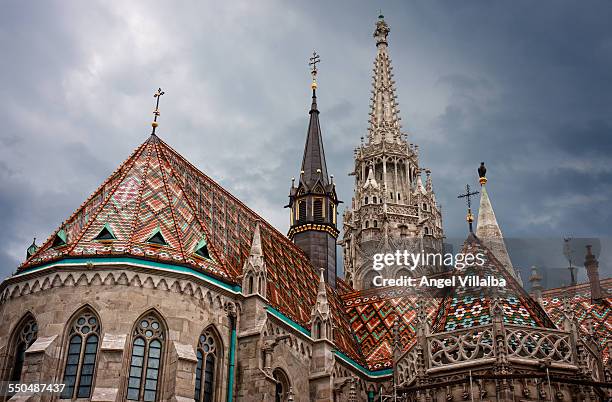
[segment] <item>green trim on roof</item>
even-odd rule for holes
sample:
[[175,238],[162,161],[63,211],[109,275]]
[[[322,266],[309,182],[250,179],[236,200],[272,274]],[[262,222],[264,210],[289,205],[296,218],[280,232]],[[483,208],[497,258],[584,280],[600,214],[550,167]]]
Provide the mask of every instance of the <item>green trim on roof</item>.
[[340,358],[350,365],[357,369],[363,373],[371,377],[383,377],[391,375],[393,373],[392,369],[387,369],[375,371],[372,371],[364,367],[340,351],[335,349],[334,353]]
[[237,294],[241,293],[241,286],[228,284],[207,274],[188,267],[159,262],[127,257],[98,257],[92,256],[85,258],[69,258],[61,259],[57,261],[26,269],[12,276],[17,277],[30,273],[37,272],[57,266],[80,265],[86,265],[90,262],[94,261],[99,264],[110,264],[123,263],[138,266],[144,266],[150,268],[154,268],[166,271],[178,272],[188,274],[199,278],[233,293]]
[[305,328],[298,324],[288,317],[286,316],[282,313],[274,308],[270,306],[266,306],[266,310],[276,317],[290,326],[295,329],[299,331],[309,337],[311,336],[310,331],[306,330]]
[[[168,244],[164,236],[163,235],[159,226],[158,225],[155,229],[147,239],[146,242],[152,244],[162,245],[167,246]],[[159,241],[152,241],[152,239],[159,235],[159,238],[161,238],[161,242]]]
[[67,243],[66,238],[67,240],[66,234],[63,228],[58,231],[54,237],[54,239],[51,246],[52,248],[56,247],[60,247],[66,245]]
[[[377,378],[392,375],[392,370],[388,369],[376,371],[372,371],[364,367],[343,353],[336,349],[334,352],[336,355],[347,363],[368,376]],[[276,317],[290,326],[295,329],[310,337],[310,332],[303,327],[292,320],[271,306],[267,306],[266,310]]]
[[215,261],[212,256],[211,256],[207,246],[207,242],[206,235],[204,235],[197,245],[196,245],[194,253],[203,258],[208,259],[212,261]]

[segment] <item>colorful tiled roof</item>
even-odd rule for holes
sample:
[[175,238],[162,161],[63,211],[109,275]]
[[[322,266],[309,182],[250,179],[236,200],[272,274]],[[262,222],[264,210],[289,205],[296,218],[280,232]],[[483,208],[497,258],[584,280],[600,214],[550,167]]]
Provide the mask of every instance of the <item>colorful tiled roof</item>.
[[[282,234],[211,179],[196,168],[163,141],[153,135],[138,148],[45,242],[38,251],[19,268],[20,272],[31,267],[69,256],[90,258],[95,255],[121,255],[185,265],[231,283],[236,284],[248,255],[256,222],[260,222],[263,253],[268,269],[268,282],[267,297],[272,306],[302,326],[308,327],[312,307],[316,299],[318,276],[301,250]],[[337,332],[340,345],[346,345],[346,354],[355,355],[355,351],[350,348],[350,335],[341,330]],[[116,239],[102,240],[95,239],[106,226]],[[158,231],[167,244],[154,244],[147,240]],[[194,252],[206,242],[210,258],[203,258]]]
[[[417,298],[412,289],[404,287],[389,287],[349,293],[342,296],[344,303],[344,310],[349,321],[351,328],[355,335],[367,367],[371,370],[380,370],[392,367],[393,336],[393,329],[396,318],[399,317],[399,340],[401,349],[405,351],[413,344],[415,332],[414,320],[417,312]],[[437,309],[437,299],[427,298],[420,301],[426,303],[425,307],[430,320]]]
[[[592,302],[589,282],[576,285],[550,289],[542,292],[542,305],[548,314],[557,325],[561,325],[563,318],[563,298],[569,298],[572,309],[584,335],[588,335],[592,331],[594,337],[598,342],[600,346],[604,362],[605,363],[609,360],[610,356],[609,341],[611,340],[612,328],[612,298],[608,297],[597,302]],[[601,287],[606,290],[608,295],[612,295],[612,277],[601,281]]]
[[505,323],[528,326],[554,328],[556,327],[539,304],[533,300],[495,257],[472,233],[463,245],[462,253],[476,255],[480,253],[485,254],[485,261],[482,266],[474,265],[467,266],[461,269],[455,268],[453,275],[459,276],[478,276],[482,278],[489,276],[499,279],[505,279],[507,285],[502,288],[495,288],[494,293],[490,287],[470,286],[462,287],[458,285],[452,289],[444,298],[440,305],[432,326],[433,332],[443,332],[489,324],[492,320],[490,313],[490,308],[493,297],[499,297],[504,311],[503,318]]

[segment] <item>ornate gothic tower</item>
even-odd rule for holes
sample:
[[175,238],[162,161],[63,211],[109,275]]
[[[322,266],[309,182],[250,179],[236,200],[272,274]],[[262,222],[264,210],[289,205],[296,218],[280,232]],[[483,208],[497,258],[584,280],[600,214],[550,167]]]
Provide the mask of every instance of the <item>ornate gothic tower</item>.
[[[333,177],[329,178],[327,171],[317,105],[316,90],[316,64],[313,64],[312,103],[309,113],[310,118],[298,186],[296,188],[294,178],[289,192],[290,223],[289,238],[307,254],[312,264],[317,268],[324,268],[323,276],[330,286],[335,287],[337,273],[336,252],[336,240],[339,232],[337,228],[337,207],[340,202],[337,197]],[[312,60],[316,63],[319,57],[314,55]]]
[[[357,289],[372,287],[372,279],[381,273],[372,270],[372,255],[381,252],[393,252],[397,250],[430,251],[441,251],[443,234],[440,209],[436,201],[429,170],[419,167],[418,146],[407,142],[407,135],[401,132],[399,112],[387,39],[390,29],[381,14],[377,22],[374,34],[377,50],[374,67],[372,99],[367,141],[354,150],[355,170],[349,174],[355,176],[354,195],[351,206],[344,211],[344,235],[341,243],[344,251],[344,268],[347,282]],[[382,275],[389,278],[404,275],[417,275],[423,272],[424,266],[411,273],[403,267],[392,267]],[[421,176],[426,173],[425,186]]]

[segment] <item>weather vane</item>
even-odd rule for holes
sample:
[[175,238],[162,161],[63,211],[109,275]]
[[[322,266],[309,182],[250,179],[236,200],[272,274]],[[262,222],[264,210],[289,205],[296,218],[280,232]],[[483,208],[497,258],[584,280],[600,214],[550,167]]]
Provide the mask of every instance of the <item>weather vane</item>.
[[154,98],[156,98],[156,106],[154,112],[153,111],[154,116],[154,120],[152,123],[152,135],[155,135],[155,132],[158,125],[157,120],[157,119],[160,114],[159,109],[159,105],[160,97],[166,93],[164,92],[163,92],[161,88],[158,88],[158,89],[154,95]]
[[467,200],[468,212],[466,218],[467,221],[469,225],[469,230],[471,234],[473,231],[473,225],[472,225],[474,218],[471,209],[471,197],[480,193],[477,191],[472,191],[468,183],[466,186],[466,192],[465,194],[461,194],[456,198],[466,198]]
[[316,81],[316,77],[318,72],[317,65],[320,61],[320,56],[315,52],[317,51],[313,51],[312,57],[310,57],[308,65],[311,66],[312,84],[312,86],[311,84],[313,91],[317,86]]

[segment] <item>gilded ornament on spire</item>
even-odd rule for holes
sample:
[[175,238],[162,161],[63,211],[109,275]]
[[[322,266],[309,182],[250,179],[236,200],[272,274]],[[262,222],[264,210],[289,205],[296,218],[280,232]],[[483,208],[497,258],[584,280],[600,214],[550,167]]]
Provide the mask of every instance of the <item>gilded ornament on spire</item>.
[[472,191],[468,183],[466,186],[466,193],[458,195],[457,199],[458,198],[466,198],[468,210],[467,212],[466,221],[468,222],[469,228],[469,232],[473,234],[473,223],[474,217],[471,210],[471,197],[480,193],[477,191]]
[[313,51],[312,57],[310,57],[308,65],[311,66],[311,72],[312,80],[311,87],[314,91],[317,87],[317,84],[316,79],[318,71],[316,64],[320,62],[320,56],[315,52],[317,51]]

